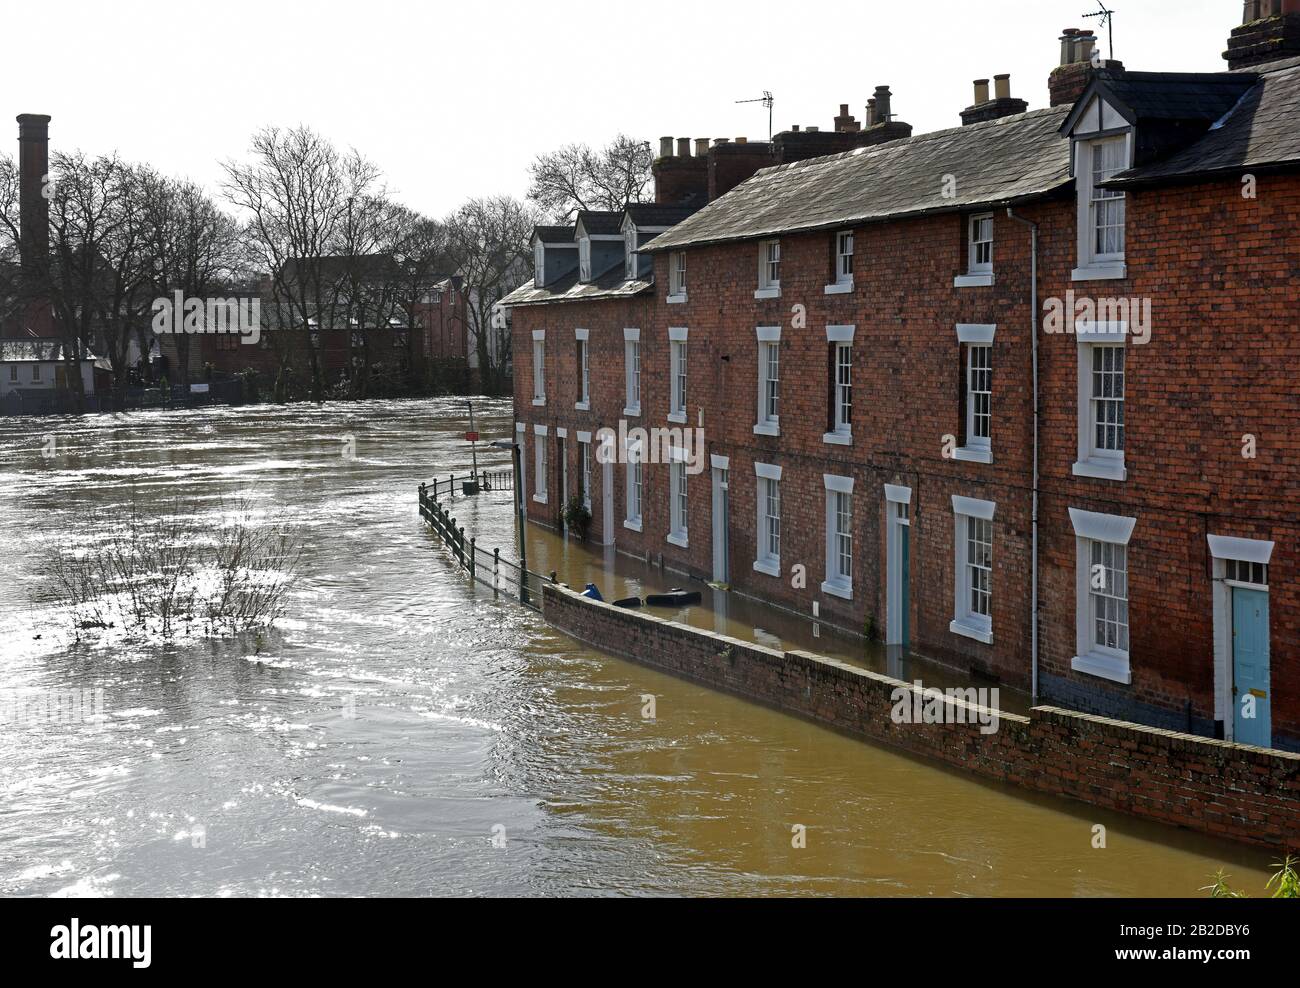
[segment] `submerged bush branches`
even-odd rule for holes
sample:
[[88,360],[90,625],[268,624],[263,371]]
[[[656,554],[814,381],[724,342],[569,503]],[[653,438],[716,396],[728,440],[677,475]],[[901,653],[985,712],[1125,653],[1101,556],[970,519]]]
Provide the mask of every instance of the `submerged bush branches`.
[[257,518],[246,501],[212,504],[180,499],[147,512],[135,502],[124,517],[107,511],[86,520],[91,543],[64,547],[50,562],[50,576],[57,602],[67,610],[77,637],[91,629],[118,629],[135,637],[170,640],[180,636],[223,636],[272,626],[284,613],[289,593],[297,579],[302,550],[300,537],[283,516]]

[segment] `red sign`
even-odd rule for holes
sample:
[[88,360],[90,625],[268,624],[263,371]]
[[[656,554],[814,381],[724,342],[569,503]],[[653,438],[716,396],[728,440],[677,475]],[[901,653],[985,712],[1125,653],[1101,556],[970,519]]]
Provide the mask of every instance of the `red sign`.
[[469,442],[477,442],[479,439],[479,433],[475,432],[467,432],[465,435],[465,440]]

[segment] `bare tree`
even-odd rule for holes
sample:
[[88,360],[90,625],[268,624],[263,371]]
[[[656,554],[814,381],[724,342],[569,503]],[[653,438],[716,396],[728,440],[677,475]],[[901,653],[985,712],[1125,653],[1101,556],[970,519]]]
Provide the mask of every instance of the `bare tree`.
[[270,270],[272,299],[283,320],[306,336],[313,400],[323,399],[324,383],[320,340],[313,327],[323,330],[334,328],[328,321],[338,313],[337,281],[333,279],[327,259],[340,250],[341,232],[350,228],[349,214],[366,202],[383,196],[378,168],[354,150],[342,154],[326,139],[305,126],[287,130],[270,127],[255,133],[251,145],[252,159],[249,163],[226,162],[224,190],[228,200],[247,215],[249,234],[263,266]]
[[619,133],[606,147],[594,150],[586,144],[574,143],[536,157],[529,170],[531,183],[526,198],[545,214],[562,223],[571,222],[578,210],[597,210],[616,211],[640,200],[650,186],[652,158],[650,145]]
[[[142,184],[150,263],[151,294],[166,297],[179,290],[184,298],[223,297],[235,289],[242,264],[247,258],[240,225],[199,186],[189,181],[164,179],[150,174]],[[174,336],[180,382],[188,385],[192,337],[180,332]],[[148,355],[153,334],[146,322],[139,324],[139,344],[142,354]]]
[[469,327],[473,337],[483,387],[492,393],[501,389],[509,353],[509,337],[495,326],[493,316],[497,303],[526,279],[531,268],[531,235],[537,220],[536,212],[527,205],[509,196],[470,199],[446,220],[451,257],[463,278]]

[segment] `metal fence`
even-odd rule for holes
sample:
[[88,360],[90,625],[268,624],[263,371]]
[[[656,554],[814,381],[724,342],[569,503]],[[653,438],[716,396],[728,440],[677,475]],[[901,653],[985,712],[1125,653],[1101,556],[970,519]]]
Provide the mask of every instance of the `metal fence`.
[[479,491],[513,489],[513,473],[482,471],[461,478],[451,477],[421,485],[419,489],[419,513],[447,548],[460,569],[468,574],[470,579],[492,590],[494,594],[514,599],[536,611],[541,611],[542,587],[549,579],[528,570],[517,561],[501,554],[499,547],[488,550],[478,546],[475,536],[467,536],[463,525],[459,525],[451,510],[451,505],[457,493],[464,493],[466,484],[478,484]]

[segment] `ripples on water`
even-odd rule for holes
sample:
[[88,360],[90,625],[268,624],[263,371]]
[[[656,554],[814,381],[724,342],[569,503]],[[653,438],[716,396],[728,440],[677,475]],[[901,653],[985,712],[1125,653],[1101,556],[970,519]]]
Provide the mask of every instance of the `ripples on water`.
[[[53,419],[0,419],[0,696],[45,689],[103,689],[106,722],[87,726],[0,723],[0,894],[80,895],[777,894],[955,895],[1192,895],[1221,864],[1241,887],[1260,893],[1267,857],[1060,802],[1020,797],[579,647],[548,629],[537,616],[465,584],[418,521],[414,489],[421,480],[468,468],[463,402],[447,400],[349,405],[238,408]],[[177,495],[289,506],[307,538],[304,571],[285,618],[258,652],[249,640],[144,648],[69,647],[41,575],[43,560],[74,536],[89,511],[165,503]],[[482,543],[510,544],[509,505],[497,494],[457,509]],[[485,439],[511,435],[508,402],[477,403]],[[1109,826],[1109,850],[1090,847],[1095,823]],[[657,721],[640,719],[643,694],[657,695]],[[808,849],[790,847],[794,824],[808,827]],[[40,455],[46,433],[57,436],[57,456]],[[356,438],[356,459],[341,456],[347,436]]]

